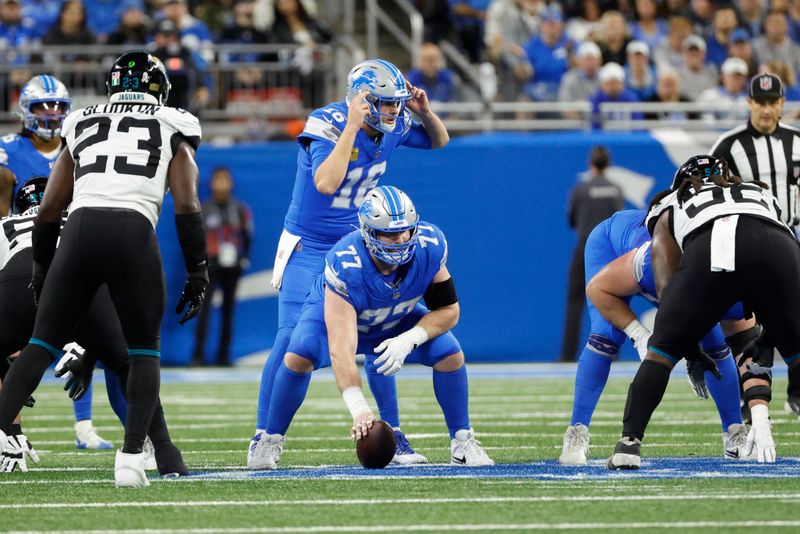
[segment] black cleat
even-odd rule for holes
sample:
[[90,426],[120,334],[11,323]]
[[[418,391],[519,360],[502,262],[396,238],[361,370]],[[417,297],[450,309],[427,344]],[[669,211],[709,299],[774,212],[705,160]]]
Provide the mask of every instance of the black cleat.
[[792,395],[789,395],[785,403],[785,411],[790,414],[794,414],[795,415],[800,416],[800,397]]
[[171,442],[166,442],[159,445],[155,451],[155,455],[159,474],[163,476],[170,477],[185,476],[189,472],[183,460],[179,449]]
[[614,452],[611,458],[607,461],[607,467],[611,470],[635,470],[640,468],[641,462],[641,442],[638,438],[624,437],[617,442]]

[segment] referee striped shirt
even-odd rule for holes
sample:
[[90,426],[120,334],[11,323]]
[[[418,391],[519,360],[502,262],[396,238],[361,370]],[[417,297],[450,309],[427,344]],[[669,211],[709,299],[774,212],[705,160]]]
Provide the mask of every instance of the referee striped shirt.
[[797,209],[798,181],[800,175],[800,130],[780,122],[773,134],[764,134],[757,131],[749,120],[746,124],[725,132],[712,147],[711,152],[712,156],[725,158],[728,163],[731,174],[740,176],[745,181],[759,180],[769,185],[771,191],[779,202],[782,220],[791,226],[799,224]]

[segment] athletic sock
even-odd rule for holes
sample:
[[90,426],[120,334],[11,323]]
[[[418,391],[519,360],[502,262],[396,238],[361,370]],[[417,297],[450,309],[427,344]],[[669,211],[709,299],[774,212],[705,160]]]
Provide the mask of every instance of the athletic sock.
[[386,376],[376,372],[374,365],[367,365],[367,379],[370,390],[376,402],[379,412],[381,418],[394,428],[400,428],[400,420],[397,393],[396,378],[394,375]]
[[623,436],[643,439],[645,430],[653,413],[661,401],[668,383],[671,369],[665,365],[651,360],[645,360],[641,364],[629,389],[623,419]]
[[93,382],[88,388],[86,392],[82,398],[76,401],[73,401],[73,408],[76,422],[91,420],[92,416]]
[[601,355],[585,346],[579,358],[576,375],[572,415],[570,425],[582,424],[589,427],[592,417],[608,379],[612,362],[612,357]]
[[[112,409],[120,421],[124,428],[127,420],[127,404],[117,375],[107,369],[104,369],[106,389],[110,405]],[[127,368],[125,372],[126,378],[128,373]]]
[[160,376],[160,358],[144,355],[136,355],[131,356],[127,390],[128,412],[124,443],[122,453],[137,454],[142,452],[143,443],[150,427],[156,407],[159,402]]
[[5,382],[0,390],[0,430],[7,434],[11,434],[11,426],[24,404],[34,392],[47,368],[54,360],[53,354],[39,344],[29,344],[22,352],[8,371]]
[[468,382],[466,366],[462,365],[458,370],[450,372],[441,372],[433,369],[433,387],[436,398],[442,410],[451,439],[455,437],[456,431],[470,428],[469,413],[469,403]]
[[311,373],[300,373],[290,370],[282,361],[275,376],[270,402],[268,416],[265,427],[267,433],[285,435],[295,414],[304,401],[311,379]]
[[278,330],[274,343],[263,369],[259,390],[256,429],[266,429],[267,423],[270,401],[276,375],[282,363],[287,350],[293,328],[285,327]]
[[723,379],[717,380],[710,371],[705,373],[705,380],[710,394],[713,398],[720,416],[723,432],[727,431],[729,425],[742,423],[740,398],[739,373],[733,357],[729,351],[727,357],[715,361]]

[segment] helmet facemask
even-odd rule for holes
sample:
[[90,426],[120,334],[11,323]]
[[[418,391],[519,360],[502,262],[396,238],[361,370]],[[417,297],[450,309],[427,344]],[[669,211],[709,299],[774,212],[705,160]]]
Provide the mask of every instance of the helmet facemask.
[[[360,233],[369,252],[380,261],[390,265],[401,265],[410,261],[414,255],[418,240],[417,228],[419,217],[411,201],[406,194],[394,187],[388,186],[382,186],[369,192],[366,199],[362,204],[359,210]],[[379,238],[389,235],[395,235],[410,231],[409,239],[404,242],[386,242]]]
[[[367,60],[355,66],[348,75],[348,86],[345,100],[348,105],[362,92],[367,92],[363,100],[369,107],[370,113],[365,119],[366,123],[377,130],[386,133],[403,132],[410,119],[410,115],[406,108],[406,102],[412,97],[407,87],[406,81],[399,69],[389,62],[382,60]],[[399,104],[397,115],[381,112],[381,106],[390,103]]]
[[44,74],[33,77],[24,85],[20,93],[18,108],[18,113],[23,124],[23,128],[40,138],[48,141],[60,137],[63,121],[70,111],[71,107],[71,99],[67,90],[63,83],[51,75]]

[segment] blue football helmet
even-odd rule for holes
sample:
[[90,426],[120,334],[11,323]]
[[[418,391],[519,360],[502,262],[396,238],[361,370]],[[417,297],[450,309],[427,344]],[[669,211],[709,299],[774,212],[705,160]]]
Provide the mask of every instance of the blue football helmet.
[[35,76],[26,83],[21,90],[18,104],[20,117],[23,123],[24,128],[43,139],[50,140],[60,136],[63,121],[71,109],[71,100],[68,92],[64,84],[53,76],[45,74]]
[[[406,102],[411,98],[411,94],[406,85],[406,80],[398,68],[388,61],[377,59],[370,59],[357,64],[348,75],[347,82],[348,86],[345,100],[348,105],[360,93],[365,91],[368,93],[364,100],[369,105],[370,113],[365,122],[374,128],[384,133],[402,132],[410,120],[410,115],[405,106]],[[381,103],[400,102],[400,109],[397,116],[380,112]]]
[[722,175],[728,180],[729,174],[727,163],[724,159],[709,155],[697,155],[688,159],[675,173],[671,187],[672,190],[677,190],[684,181],[692,176],[698,177],[704,181],[710,177],[716,175]]
[[[358,215],[361,235],[369,252],[382,262],[392,265],[400,265],[406,263],[412,259],[418,241],[417,228],[419,216],[411,200],[404,192],[393,186],[381,186],[370,191],[359,209]],[[379,239],[379,234],[393,234],[402,232],[410,230],[411,235],[409,240],[403,243],[387,243]]]

